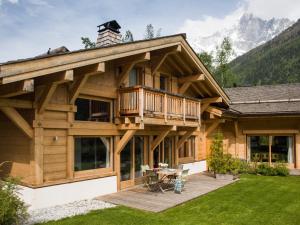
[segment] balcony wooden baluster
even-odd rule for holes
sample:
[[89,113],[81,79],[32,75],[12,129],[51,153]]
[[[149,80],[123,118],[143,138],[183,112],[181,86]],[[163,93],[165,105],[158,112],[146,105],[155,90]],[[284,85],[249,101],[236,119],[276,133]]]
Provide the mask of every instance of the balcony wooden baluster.
[[188,120],[197,120],[201,123],[201,101],[197,99],[185,97],[185,96],[169,93],[162,91],[146,87],[138,86],[134,86],[136,87],[123,88],[119,90],[119,96],[118,100],[119,106],[119,116],[139,116],[142,120],[144,116],[164,118],[166,122],[170,119],[176,119],[185,121]]

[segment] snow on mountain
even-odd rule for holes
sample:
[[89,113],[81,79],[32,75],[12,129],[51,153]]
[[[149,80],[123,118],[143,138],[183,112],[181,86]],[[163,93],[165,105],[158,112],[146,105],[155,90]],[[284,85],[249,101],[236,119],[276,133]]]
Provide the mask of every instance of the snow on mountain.
[[197,53],[203,51],[210,52],[215,51],[215,47],[220,44],[224,37],[228,36],[232,42],[233,48],[235,52],[235,56],[241,55],[257,46],[262,44],[273,38],[287,28],[295,22],[289,20],[285,18],[281,19],[275,19],[265,20],[255,16],[251,14],[244,13],[233,23],[231,27],[220,29],[220,31],[216,32],[211,35],[205,36],[200,36],[193,35],[190,39],[188,34],[188,40]]

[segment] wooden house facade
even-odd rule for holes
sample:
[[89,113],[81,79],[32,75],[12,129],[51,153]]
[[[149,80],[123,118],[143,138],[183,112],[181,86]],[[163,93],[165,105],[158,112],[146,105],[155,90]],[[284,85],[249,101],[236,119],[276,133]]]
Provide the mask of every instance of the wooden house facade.
[[[115,192],[142,182],[141,165],[148,165],[153,168],[160,163],[167,163],[171,168],[181,164],[193,174],[207,170],[206,159],[214,132],[220,129],[224,134],[224,145],[226,150],[237,157],[249,160],[259,156],[272,164],[275,156],[289,163],[291,168],[300,168],[299,109],[285,114],[276,114],[276,109],[261,115],[256,108],[252,113],[235,108],[238,104],[247,105],[252,100],[242,99],[243,103],[229,90],[224,91],[201,62],[186,40],[185,35],[181,34],[154,39],[104,46],[71,52],[66,51],[51,53],[30,59],[14,61],[0,64],[0,162],[5,163],[0,175],[19,177],[21,181],[23,198],[35,209],[93,197]],[[101,35],[99,42],[107,44],[111,38],[120,36]],[[288,152],[284,156],[278,152],[284,145]],[[277,149],[271,144],[278,142],[282,143]],[[254,152],[249,150],[253,144]]]

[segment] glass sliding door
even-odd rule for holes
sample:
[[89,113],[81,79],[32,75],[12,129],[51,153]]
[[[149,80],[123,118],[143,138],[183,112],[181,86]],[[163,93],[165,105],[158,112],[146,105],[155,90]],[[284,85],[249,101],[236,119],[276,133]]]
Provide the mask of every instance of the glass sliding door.
[[248,140],[249,140],[250,145],[250,149],[251,153],[250,156],[251,161],[256,162],[269,162],[269,136],[250,136]]
[[164,140],[164,155],[163,153],[164,157],[163,162],[168,164],[169,167],[172,167],[172,149],[173,145],[172,144],[172,139],[170,137],[166,137]]
[[133,163],[132,160],[132,148],[133,140],[130,140],[124,148],[121,153],[120,158],[120,172],[121,178],[120,176],[121,181],[125,181],[130,180],[133,178],[132,169],[132,167],[131,169]]
[[134,136],[127,144],[121,152],[120,159],[120,175],[121,189],[127,188],[132,186],[140,182],[138,181],[142,176],[141,165],[145,164],[144,163],[144,137],[140,136]]
[[141,164],[142,166],[144,163],[144,138],[140,136],[136,136],[135,138],[134,136],[135,142],[135,146],[134,150],[135,154],[135,178],[143,177],[142,176]]
[[280,162],[292,164],[294,163],[294,136],[266,135],[259,136],[247,136],[248,148],[248,159],[253,162]]
[[290,136],[272,136],[271,159],[272,162],[277,162],[292,163],[294,162],[293,157],[294,159],[294,153],[293,148],[294,150],[293,143],[293,138]]

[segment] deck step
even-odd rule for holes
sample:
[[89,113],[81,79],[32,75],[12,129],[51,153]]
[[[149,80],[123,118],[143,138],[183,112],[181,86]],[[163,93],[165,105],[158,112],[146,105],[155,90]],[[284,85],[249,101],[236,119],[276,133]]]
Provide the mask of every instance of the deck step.
[[300,176],[300,169],[291,169],[290,171],[290,175],[296,176]]

